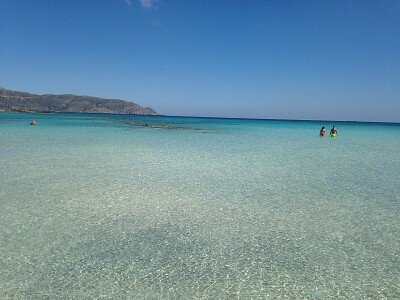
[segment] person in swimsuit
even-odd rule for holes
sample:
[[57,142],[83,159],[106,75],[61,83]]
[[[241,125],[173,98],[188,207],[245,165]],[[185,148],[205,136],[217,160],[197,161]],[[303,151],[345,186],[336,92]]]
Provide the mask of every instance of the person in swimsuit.
[[36,125],[36,121],[34,120],[32,120],[31,123],[31,125]]
[[322,127],[320,131],[320,137],[324,137],[326,132],[325,127]]
[[338,133],[336,128],[334,127],[336,126],[333,126],[330,132],[330,136],[333,137],[335,137]]

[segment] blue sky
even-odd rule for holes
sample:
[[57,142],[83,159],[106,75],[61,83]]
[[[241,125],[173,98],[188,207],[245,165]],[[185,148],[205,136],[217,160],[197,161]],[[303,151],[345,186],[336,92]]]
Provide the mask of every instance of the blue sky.
[[144,106],[151,106],[161,114],[174,115],[298,119],[389,121],[400,122],[400,1],[350,1],[274,1],[248,0],[244,1],[130,0],[76,0],[38,1],[2,0],[0,4],[0,87],[36,93],[71,93],[129,100]]

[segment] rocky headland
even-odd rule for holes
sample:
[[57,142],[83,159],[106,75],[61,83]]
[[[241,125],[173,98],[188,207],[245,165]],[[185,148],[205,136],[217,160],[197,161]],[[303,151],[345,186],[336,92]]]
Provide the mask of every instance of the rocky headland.
[[66,112],[89,113],[127,114],[144,115],[157,115],[157,112],[153,109],[149,107],[144,107],[132,102],[116,99],[106,99],[97,97],[85,96],[79,96],[71,94],[65,94],[59,95],[49,94],[39,95],[23,92],[8,90],[0,87],[0,111],[17,112]]

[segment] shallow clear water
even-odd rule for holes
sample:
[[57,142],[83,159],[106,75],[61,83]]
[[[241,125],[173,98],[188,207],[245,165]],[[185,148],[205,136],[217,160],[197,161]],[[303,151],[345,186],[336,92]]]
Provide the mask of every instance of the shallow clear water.
[[[124,116],[77,114],[22,114],[0,113],[0,299],[91,298],[208,299],[240,298],[270,299],[283,298],[332,299],[400,298],[400,124],[335,123],[340,134],[337,138],[318,138],[319,128],[324,125],[329,129],[333,122],[320,122]],[[33,118],[39,123],[36,127],[28,125]]]

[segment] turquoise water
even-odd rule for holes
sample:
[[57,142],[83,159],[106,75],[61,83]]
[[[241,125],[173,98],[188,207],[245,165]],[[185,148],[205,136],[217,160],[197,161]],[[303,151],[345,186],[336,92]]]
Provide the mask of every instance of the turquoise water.
[[[75,114],[24,114],[0,113],[0,299],[104,298],[169,299],[369,299],[400,299],[400,125],[335,122],[340,135],[335,138],[319,138],[319,130],[323,125],[329,130],[334,123],[324,122],[158,117]],[[37,120],[38,126],[29,126],[31,118]]]

